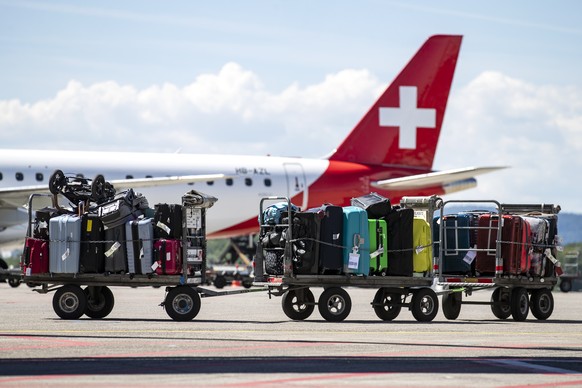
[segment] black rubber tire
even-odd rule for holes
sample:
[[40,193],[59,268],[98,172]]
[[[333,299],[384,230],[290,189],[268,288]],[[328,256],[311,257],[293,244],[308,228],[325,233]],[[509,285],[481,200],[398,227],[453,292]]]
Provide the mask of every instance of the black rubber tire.
[[198,292],[191,287],[187,286],[178,286],[171,289],[167,295],[164,304],[165,309],[168,315],[175,321],[190,321],[200,312],[201,302]]
[[384,321],[391,321],[395,319],[399,314],[401,310],[402,294],[388,291],[383,289],[379,289],[376,293],[373,300],[373,307],[374,311],[379,318]]
[[21,283],[21,280],[18,278],[14,277],[10,277],[9,279],[8,277],[8,284],[13,288],[19,287]]
[[533,315],[539,320],[545,320],[550,317],[553,312],[554,306],[554,299],[552,293],[550,289],[544,288],[546,289],[537,289],[532,292],[530,300],[530,308]]
[[517,287],[512,290],[511,297],[511,315],[515,321],[525,321],[529,313],[529,297],[528,293],[526,289],[522,287]]
[[219,289],[221,289],[225,287],[227,283],[227,282],[225,277],[221,275],[217,275],[214,280],[214,286]]
[[53,194],[55,195],[61,193],[61,192],[66,185],[67,181],[66,182],[66,177],[62,171],[60,170],[55,170],[49,179],[49,191]]
[[340,322],[347,318],[351,310],[351,299],[348,293],[343,289],[339,287],[332,287],[324,290],[320,296],[318,303],[318,309],[322,317],[329,322]]
[[242,284],[243,287],[247,289],[251,288],[253,284],[253,280],[249,278],[245,279],[243,279]]
[[104,286],[95,286],[96,295],[96,301],[91,296],[90,287],[95,287],[93,286],[84,288],[84,292],[87,298],[87,304],[86,308],[85,313],[88,317],[95,319],[101,319],[109,315],[113,308],[115,303],[113,293],[108,287]]
[[572,282],[568,279],[562,279],[560,282],[560,290],[565,293],[570,292],[572,289]]
[[452,293],[443,294],[442,301],[442,310],[444,315],[446,319],[451,320],[456,320],[460,314],[462,303],[462,292],[450,292]]
[[[498,287],[493,291],[491,298],[491,309],[494,315],[499,319],[505,320],[511,316],[511,292],[502,292],[502,288]],[[506,304],[500,305],[494,303],[504,302]]]
[[436,293],[431,288],[419,288],[421,289],[414,290],[410,308],[415,319],[420,322],[429,322],[433,320],[438,313],[439,303]]
[[282,296],[282,309],[286,316],[293,320],[305,320],[312,314],[315,308],[315,299],[313,293],[308,288],[301,290],[296,290],[290,289]]
[[53,299],[53,309],[58,316],[63,319],[73,320],[78,319],[85,313],[87,302],[85,294],[79,286],[69,284],[63,286],[56,290]]
[[91,187],[91,199],[96,202],[98,202],[104,198],[106,189],[105,190],[106,183],[105,179],[103,175],[99,174],[92,180]]

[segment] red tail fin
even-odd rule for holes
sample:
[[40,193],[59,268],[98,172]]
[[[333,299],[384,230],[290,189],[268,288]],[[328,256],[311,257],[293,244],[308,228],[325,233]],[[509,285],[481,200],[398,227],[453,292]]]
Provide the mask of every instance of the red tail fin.
[[461,36],[453,36],[438,35],[429,38],[338,148],[329,159],[376,165],[389,165],[412,166],[430,169],[433,162],[462,38]]

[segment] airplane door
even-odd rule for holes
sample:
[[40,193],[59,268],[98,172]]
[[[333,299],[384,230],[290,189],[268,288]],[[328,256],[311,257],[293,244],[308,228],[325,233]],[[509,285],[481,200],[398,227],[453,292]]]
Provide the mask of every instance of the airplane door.
[[[306,181],[306,179],[302,165],[298,163],[284,163],[284,167],[287,179],[287,194],[289,198],[294,198],[298,196],[297,200],[301,202],[300,206],[304,211],[308,205],[308,187]],[[297,202],[296,205],[300,205]]]

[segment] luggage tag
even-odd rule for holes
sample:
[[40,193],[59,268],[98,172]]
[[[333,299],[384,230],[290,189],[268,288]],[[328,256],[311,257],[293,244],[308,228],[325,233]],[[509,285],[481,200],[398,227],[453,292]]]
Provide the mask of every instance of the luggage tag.
[[363,243],[363,239],[357,234],[355,234],[354,237],[353,241],[354,245],[352,249],[352,251],[349,255],[348,265],[348,269],[355,269],[357,270],[359,266],[359,260],[360,256],[358,252],[359,252],[359,245]]
[[372,259],[384,253],[384,249],[383,246],[379,245],[381,246],[375,251],[370,254],[370,258]]
[[64,261],[69,257],[70,253],[70,249],[68,247],[63,254],[61,258],[62,258],[62,261]]
[[171,228],[167,226],[167,225],[160,221],[159,220],[155,226],[163,230],[169,235],[171,231]]
[[464,262],[470,265],[471,265],[475,258],[477,253],[475,250],[471,249],[472,250],[469,250],[463,259]]
[[109,250],[107,250],[104,254],[107,258],[111,257],[121,246],[121,244],[117,241],[116,241]]

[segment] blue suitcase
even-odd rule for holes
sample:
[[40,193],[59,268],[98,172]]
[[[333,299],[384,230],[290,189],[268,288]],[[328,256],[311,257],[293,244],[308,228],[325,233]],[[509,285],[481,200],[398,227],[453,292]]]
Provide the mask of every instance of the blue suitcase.
[[49,248],[49,271],[52,273],[79,273],[79,265],[81,241],[81,217],[67,214],[50,219],[49,224],[49,235],[50,239]]
[[444,227],[443,234],[443,248],[442,255],[443,261],[440,270],[442,274],[463,274],[472,275],[471,266],[475,256],[469,254],[471,247],[470,243],[471,237],[471,220],[469,214],[452,214],[443,216],[444,221],[441,221],[438,217],[433,220],[433,238],[435,242],[434,256],[438,258],[439,250],[439,244],[440,228]]
[[128,270],[129,274],[149,274],[155,272],[152,268],[153,262],[153,225],[151,217],[145,219],[137,220],[126,223],[127,250]]
[[344,247],[343,253],[344,273],[349,274],[369,275],[370,269],[370,251],[369,246],[370,242],[369,233],[368,218],[366,210],[353,206],[348,206],[343,208],[343,223],[342,244]]

